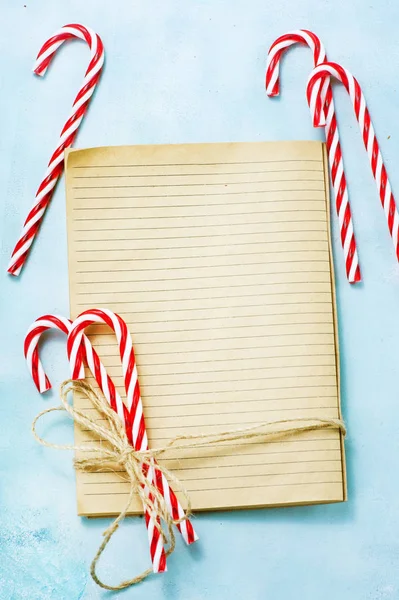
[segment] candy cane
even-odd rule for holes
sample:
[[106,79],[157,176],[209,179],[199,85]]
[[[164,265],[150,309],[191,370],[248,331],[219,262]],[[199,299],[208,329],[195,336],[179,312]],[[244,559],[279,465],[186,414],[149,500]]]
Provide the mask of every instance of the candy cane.
[[[44,392],[52,387],[43,369],[38,353],[37,347],[41,335],[50,328],[59,329],[68,335],[72,324],[70,320],[60,316],[45,315],[35,321],[29,329],[25,338],[24,350],[30,372],[40,393]],[[84,379],[84,369],[83,360],[86,360],[89,367],[99,384],[111,406],[117,413],[123,422],[130,420],[126,408],[105,368],[91,344],[88,338],[84,334],[83,339],[84,345],[77,353],[79,360],[75,360],[72,370],[72,379]],[[164,486],[165,497],[172,517],[176,520],[184,519],[184,512],[173,491],[169,487],[168,482],[158,470],[157,475],[162,475],[163,479],[160,484]],[[177,525],[188,545],[198,539],[189,522],[182,522]],[[132,442],[132,430],[130,427],[127,432]]]
[[72,144],[100,77],[104,59],[104,49],[100,37],[90,29],[78,24],[71,24],[63,27],[54,34],[42,47],[37,57],[34,67],[34,72],[38,75],[43,76],[58,48],[67,40],[74,38],[80,38],[88,43],[91,53],[91,59],[80,90],[74,101],[72,111],[61,133],[59,143],[49,162],[45,175],[37,191],[35,201],[25,221],[21,235],[13,251],[7,271],[14,276],[18,276],[26,260],[35,237],[38,232],[45,211],[50,201],[57,182],[63,170],[65,149],[69,148]]
[[[51,388],[50,381],[45,373],[39,358],[37,346],[42,333],[50,328],[55,328],[60,330],[68,335],[71,331],[72,323],[69,319],[59,316],[45,315],[35,321],[29,329],[25,339],[24,349],[25,357],[33,379],[39,392],[42,393]],[[113,383],[87,337],[83,335],[81,339],[81,346],[78,353],[80,358],[79,367],[72,369],[72,375],[74,379],[84,379],[84,368],[83,359],[86,358],[90,369],[96,376],[101,378],[103,388],[107,393],[107,398],[113,408],[124,422],[129,415]],[[159,565],[157,572],[166,570],[166,560],[162,544],[162,540],[157,529],[154,530],[154,525],[151,521],[150,516],[146,512],[146,522],[148,530],[152,533],[158,543],[158,561]],[[157,545],[154,543],[154,555],[157,550]]]
[[358,82],[351,73],[336,63],[324,63],[313,70],[309,78],[307,88],[307,97],[315,127],[319,126],[323,108],[321,95],[314,96],[313,91],[319,80],[331,75],[339,80],[345,87],[351,99],[367,152],[373,175],[375,179],[393,243],[398,261],[399,259],[399,242],[398,237],[399,217],[395,201],[374,130],[364,96]]
[[[68,335],[71,328],[72,322],[68,319],[61,316],[45,315],[36,320],[29,328],[26,335],[24,345],[24,353],[30,373],[37,388],[40,393],[44,393],[51,388],[51,383],[44,371],[42,364],[39,357],[38,346],[41,335],[49,329],[57,329]],[[84,379],[84,366],[82,361],[79,368],[75,375],[77,379]]]
[[[323,108],[320,112],[320,118],[319,125],[325,125],[325,134],[330,166],[331,177],[336,203],[336,207],[340,228],[341,242],[344,252],[347,279],[351,284],[361,280],[361,276],[351,214],[344,168],[331,87],[329,77],[318,79],[310,92],[312,96],[312,103],[318,97]],[[327,61],[325,49],[319,38],[312,32],[305,30],[298,30],[279,37],[271,46],[268,54],[266,76],[266,91],[269,96],[279,96],[279,69],[282,56],[285,50],[296,43],[307,44],[313,52],[315,67]]]
[[[131,337],[125,322],[117,315],[106,309],[93,309],[84,312],[75,320],[68,338],[67,349],[72,368],[72,378],[76,377],[80,369],[83,357],[81,344],[84,330],[94,323],[105,323],[115,332],[119,346],[126,391],[127,401],[123,407],[123,411],[117,411],[124,423],[128,438],[136,450],[148,450],[148,444],[134,352]],[[185,513],[163,474],[154,467],[153,482],[164,497],[171,515],[176,520],[184,519],[177,526],[182,534],[185,541],[189,544],[197,540],[198,538],[189,520],[183,518]],[[146,511],[146,522],[154,571],[158,572],[166,570],[166,559],[162,544],[162,539],[152,516]],[[101,370],[95,367],[87,355],[87,361],[90,369],[104,395],[114,409],[109,391],[109,382],[104,380]]]

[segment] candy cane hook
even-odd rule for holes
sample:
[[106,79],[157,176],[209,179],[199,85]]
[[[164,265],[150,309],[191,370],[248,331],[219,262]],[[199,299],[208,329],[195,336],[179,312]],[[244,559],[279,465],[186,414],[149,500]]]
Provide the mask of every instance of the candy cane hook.
[[[26,335],[24,345],[24,353],[30,373],[39,393],[43,393],[52,388],[51,384],[44,370],[39,357],[38,346],[40,340],[43,333],[50,329],[60,330],[68,336],[72,327],[72,321],[62,316],[44,315],[36,320],[29,328]],[[124,419],[124,407],[123,402],[111,379],[88,338],[84,335],[82,338],[82,345],[79,351],[79,360],[78,364],[71,365],[71,378],[75,380],[85,379],[84,361],[86,361],[90,370],[94,375],[97,381],[101,381],[101,389],[103,389],[107,399],[111,406],[117,413],[123,421]]]
[[320,80],[328,76],[338,79],[345,87],[351,99],[368,156],[373,175],[375,179],[393,243],[396,255],[399,261],[399,242],[398,238],[399,218],[397,208],[380,150],[363,93],[358,82],[349,71],[335,63],[324,63],[313,70],[309,78],[307,88],[307,98],[314,124],[317,128],[322,120],[321,114],[323,110],[322,99],[319,94],[314,97],[313,90]]
[[[45,372],[39,357],[38,345],[42,334],[50,329],[55,329],[61,331],[67,335],[69,334],[71,328],[72,322],[68,319],[61,316],[45,315],[36,320],[30,327],[27,332],[24,343],[24,353],[30,373],[39,393],[44,393],[51,388],[51,383]],[[82,361],[75,375],[77,379],[84,379],[84,366]]]
[[[278,37],[270,47],[268,52],[266,72],[266,89],[267,95],[273,97],[279,95],[280,91],[280,78],[279,80],[281,58],[287,49],[296,44],[307,45],[312,50],[315,66],[326,61],[326,52],[324,46],[318,37],[313,32],[306,30],[296,30]],[[324,82],[319,82],[317,89],[324,88],[323,97],[325,98],[327,89],[330,85],[327,77]]]
[[74,101],[71,114],[61,132],[59,143],[49,162],[45,175],[37,191],[35,201],[25,221],[21,235],[13,251],[7,271],[14,276],[18,276],[28,256],[31,246],[38,231],[46,209],[50,201],[57,182],[63,170],[65,150],[72,145],[78,129],[83,118],[100,77],[104,61],[104,48],[100,37],[91,29],[78,24],[71,24],[63,27],[54,34],[42,47],[37,57],[34,67],[35,74],[43,77],[58,48],[67,40],[74,38],[78,38],[86,41],[90,48],[90,62],[81,87]]
[[[336,203],[336,207],[340,228],[341,242],[344,252],[346,272],[348,281],[354,283],[361,280],[361,276],[351,213],[343,164],[342,153],[340,143],[330,82],[330,78],[327,76],[322,79],[318,79],[311,91],[313,103],[318,96],[323,108],[320,112],[319,125],[325,125],[325,134],[330,166],[331,177]],[[313,32],[306,30],[298,30],[286,34],[278,38],[271,46],[268,53],[266,75],[266,91],[269,96],[278,96],[280,91],[279,76],[280,63],[283,53],[290,47],[298,43],[308,45],[313,52],[314,66],[322,64],[327,60],[325,49],[319,38]]]

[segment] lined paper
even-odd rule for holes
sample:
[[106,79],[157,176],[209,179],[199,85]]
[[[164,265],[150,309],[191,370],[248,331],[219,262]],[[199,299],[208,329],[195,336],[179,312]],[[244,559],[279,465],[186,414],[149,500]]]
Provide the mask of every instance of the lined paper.
[[[328,206],[324,146],[317,142],[289,142],[117,147],[72,151],[67,156],[67,200],[71,318],[88,308],[108,307],[127,321],[134,343],[150,447],[162,445],[178,434],[215,432],[249,426],[264,421],[303,417],[340,418],[334,298],[329,235]],[[193,510],[202,510],[341,501],[345,499],[344,448],[338,431],[319,431],[264,443],[242,443],[169,454],[164,464],[174,471],[190,494]],[[123,473],[77,473],[78,513],[85,515],[116,514],[126,500],[128,487]],[[114,334],[101,325],[87,330],[109,373],[124,398],[122,371]],[[90,442],[89,433],[76,429],[77,443]],[[78,406],[91,410],[82,398],[74,399]],[[137,500],[133,501],[132,513],[142,512]]]

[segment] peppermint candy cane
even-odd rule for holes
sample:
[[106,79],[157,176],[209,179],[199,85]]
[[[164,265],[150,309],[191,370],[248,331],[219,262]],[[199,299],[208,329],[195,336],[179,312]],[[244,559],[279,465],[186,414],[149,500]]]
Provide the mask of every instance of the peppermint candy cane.
[[104,48],[100,37],[91,29],[78,24],[71,24],[63,27],[52,36],[42,47],[37,57],[34,67],[35,74],[43,76],[58,48],[67,40],[74,38],[78,38],[87,42],[90,48],[90,63],[87,70],[80,90],[74,101],[71,114],[62,130],[59,143],[49,162],[45,175],[37,191],[35,201],[25,221],[21,235],[13,251],[7,271],[14,276],[18,276],[26,260],[35,237],[38,232],[45,211],[50,201],[57,182],[63,170],[65,149],[69,148],[72,144],[100,77],[104,61]]
[[[36,320],[29,329],[25,340],[24,351],[30,372],[39,392],[43,393],[52,387],[45,373],[40,360],[37,347],[41,334],[50,328],[55,328],[60,330],[68,335],[72,326],[72,321],[63,317],[50,315],[46,315]],[[129,416],[129,413],[125,414],[127,410],[120,397],[113,383],[87,337],[83,335],[82,342],[83,346],[79,349],[79,354],[81,358],[86,358],[89,366],[93,373],[96,373],[96,377],[101,377],[102,384],[107,393],[111,405],[118,414],[124,423]],[[84,379],[84,365],[82,359],[79,364],[79,368],[72,369],[74,379]],[[161,560],[159,565],[158,572],[166,570],[166,562]],[[149,515],[146,514],[146,523],[149,528],[151,525]],[[153,549],[156,550],[156,544]]]
[[[119,346],[126,391],[126,405],[122,404],[122,410],[118,404],[114,405],[112,397],[113,383],[110,391],[110,382],[109,378],[105,380],[101,369],[97,368],[86,349],[86,355],[88,365],[100,388],[111,406],[123,420],[128,438],[136,450],[148,450],[148,444],[134,352],[131,337],[125,322],[117,315],[106,309],[92,309],[82,313],[74,322],[68,338],[67,349],[72,369],[72,378],[77,377],[81,367],[83,356],[81,343],[84,330],[89,326],[95,323],[103,323],[107,325],[115,332]],[[187,544],[194,543],[198,538],[189,520],[184,518],[185,514],[166,478],[155,466],[153,477],[153,482],[157,487],[166,500],[170,513],[174,520],[182,520],[177,526]],[[152,516],[146,511],[146,522],[150,546],[150,551],[154,572],[166,571],[166,559],[159,530]]]
[[373,175],[375,179],[393,243],[398,261],[399,259],[399,242],[398,237],[399,217],[395,201],[374,130],[364,96],[358,82],[349,71],[335,63],[324,63],[313,70],[309,78],[307,86],[307,98],[314,124],[317,128],[322,118],[321,114],[323,110],[322,99],[319,95],[314,96],[313,90],[319,81],[327,76],[333,76],[343,84],[350,96],[368,155]]
[[[47,391],[51,386],[50,382],[43,369],[38,353],[37,347],[41,334],[50,328],[57,328],[68,335],[72,328],[72,321],[63,317],[46,315],[35,321],[28,331],[25,341],[24,350],[28,365],[33,379],[40,393]],[[83,335],[80,342],[82,344],[78,352],[80,359],[78,369],[75,364],[72,369],[72,378],[77,379],[84,379],[84,368],[83,359],[86,358],[90,369],[96,376],[101,378],[102,389],[106,390],[107,397],[112,407],[118,414],[124,423],[129,418],[129,414],[113,383],[87,337]],[[159,530],[155,527],[149,516],[146,512],[146,522],[148,531],[152,533],[151,540],[152,544],[151,549],[154,553],[154,571],[159,572],[166,570],[166,559]]]
[[[39,393],[43,393],[52,388],[50,381],[46,375],[39,357],[38,346],[41,335],[50,329],[55,329],[61,331],[67,335],[69,334],[71,328],[72,322],[68,319],[61,316],[45,315],[36,320],[30,327],[27,332],[24,343],[24,353],[30,373]],[[75,374],[77,379],[84,379],[84,366],[82,361],[79,369]]]
[[[321,105],[319,126],[325,125],[325,134],[330,166],[331,177],[336,203],[336,209],[339,221],[341,241],[344,252],[347,279],[351,284],[361,280],[361,276],[355,239],[351,211],[348,196],[347,186],[333,100],[329,76],[317,80],[310,92],[314,104],[319,97]],[[319,38],[312,32],[305,30],[296,30],[280,37],[273,43],[268,52],[266,76],[266,91],[269,96],[279,96],[279,69],[282,56],[286,49],[298,43],[308,45],[313,53],[315,67],[327,61],[325,49]]]

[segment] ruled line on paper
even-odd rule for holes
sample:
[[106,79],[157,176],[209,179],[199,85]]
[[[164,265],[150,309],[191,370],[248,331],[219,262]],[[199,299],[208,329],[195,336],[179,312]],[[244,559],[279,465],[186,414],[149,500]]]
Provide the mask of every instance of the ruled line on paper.
[[[141,237],[137,238],[127,237],[120,237],[117,239],[121,242],[129,241],[131,242],[133,241],[137,243],[138,240],[145,245],[145,242],[148,241],[154,242],[154,237]],[[90,242],[103,242],[103,238],[91,237],[86,237],[81,239],[77,238],[73,239],[75,243],[83,243],[87,244]],[[159,236],[157,239],[160,237],[164,240],[181,240],[181,236]],[[200,239],[207,239],[207,236],[201,235],[193,236],[192,237],[197,244]],[[257,231],[254,235],[268,235],[271,231]],[[229,234],[213,234],[213,238],[217,238],[221,237],[226,238]],[[244,236],[248,237],[248,232],[243,232],[241,233],[236,233],[235,236],[238,237]],[[92,233],[89,229],[85,232],[83,232],[87,234]],[[313,230],[309,230],[308,233],[311,234],[315,231]],[[81,231],[76,230],[75,233],[83,233]],[[114,239],[111,235],[110,240],[114,241]],[[294,232],[294,230],[288,231],[288,233]],[[108,233],[109,233],[115,230],[109,230]],[[286,240],[287,244],[290,240]],[[102,231],[108,231],[106,230],[99,230]],[[123,247],[121,250],[125,249]]]
[[[205,202],[195,203],[191,200],[189,200],[190,196],[182,195],[184,199],[184,204],[154,204],[149,202],[154,196],[145,196],[146,204],[137,204],[134,199],[139,198],[143,199],[143,196],[130,197],[126,196],[115,198],[116,197],[97,196],[80,198],[80,206],[73,208],[74,212],[105,210],[108,211],[114,211],[128,208],[133,210],[148,211],[154,209],[158,209],[172,211],[175,209],[212,209],[215,207],[219,210],[224,210],[218,215],[227,214],[234,214],[234,209],[229,213],[230,207],[237,207],[236,212],[245,211],[246,213],[252,211],[247,211],[248,207],[257,206],[267,208],[267,204],[277,203],[283,206],[288,204],[309,203],[322,199],[322,192],[315,190],[308,190],[305,197],[293,198],[289,200],[280,199],[276,199],[276,193],[275,189],[268,197],[266,193],[259,199],[247,199],[244,206],[242,202],[217,202],[207,203]],[[115,199],[126,201],[120,204],[115,203]],[[316,197],[311,197],[310,193],[318,192]],[[90,204],[85,204],[82,200],[90,200]],[[193,211],[200,215],[201,211]],[[112,206],[108,203],[112,199]],[[91,200],[99,201],[95,204]],[[209,212],[209,217],[214,213]],[[187,216],[183,214],[180,216]]]
[[[67,160],[68,229],[72,317],[92,305],[113,308],[126,319],[134,341],[150,443],[162,445],[181,432],[214,432],[223,428],[300,416],[339,416],[339,408],[324,165],[321,143],[288,143],[284,144],[238,144],[138,147],[71,152]],[[204,455],[166,458],[179,473],[196,509],[342,500],[344,496],[340,436],[332,431],[269,442],[265,447],[251,441],[228,454],[224,448],[210,445]],[[125,497],[117,473],[77,474],[80,514],[113,514]],[[88,332],[118,390],[123,394],[123,378],[113,333],[96,326]],[[95,439],[86,431],[76,433],[79,443],[86,444]],[[78,407],[91,411],[87,401],[75,398]],[[137,499],[132,511],[141,511]]]
[[[143,271],[148,272],[149,270],[158,271],[168,271],[166,272],[176,271],[183,272],[183,276],[178,279],[185,278],[185,273],[183,269],[191,268],[195,268],[195,265],[189,266],[183,263],[181,266],[176,266],[159,267],[161,266],[151,267],[147,266],[142,268],[138,265],[136,265],[134,259],[130,259],[133,265],[135,272]],[[245,267],[247,266],[252,267],[261,265],[265,267],[263,261],[246,263],[244,260],[243,262],[228,264],[215,264],[205,267],[206,271],[212,269],[219,267]],[[293,259],[289,261],[277,261],[278,266],[273,265],[273,268],[280,269],[284,268],[281,263],[287,262],[291,265],[295,265],[295,263],[299,263],[303,264],[303,259],[299,258],[297,259]],[[328,258],[324,258],[320,259],[312,257],[309,263],[313,264],[322,263],[324,267],[326,262],[328,264]],[[91,269],[89,270],[79,270],[78,273],[97,273],[96,269]],[[107,273],[115,273],[115,269],[109,270],[105,269],[100,272],[107,274]],[[121,272],[127,271],[131,272],[132,268],[117,269],[116,272]],[[296,273],[295,269],[292,271],[286,270],[287,273]],[[314,269],[302,272],[314,273]],[[266,273],[271,272],[266,270]],[[225,276],[231,276],[230,274]]]
[[[253,487],[259,489],[282,486],[282,487],[301,486],[310,486],[321,485],[325,486],[327,484],[336,483],[341,484],[341,480],[337,479],[336,481],[332,481],[304,482],[294,482],[279,484],[272,484],[249,486],[250,485],[245,486],[249,489]],[[96,492],[91,494],[86,492],[86,496],[95,496],[108,495],[110,494],[109,490],[104,492]],[[233,486],[224,486],[224,489],[232,491],[235,490],[240,491],[241,488]],[[112,495],[122,495],[127,497],[128,493],[127,492],[123,492],[111,491]],[[201,490],[201,492],[213,492],[216,491],[212,488],[206,488]],[[193,492],[190,493],[193,495]]]
[[[176,408],[176,416],[180,416],[180,407],[185,406],[185,411],[193,407],[192,403],[174,405],[176,404],[163,404],[160,406],[156,403],[150,405],[147,401],[146,406],[146,421],[151,420],[152,408],[157,414],[157,418],[162,410],[168,409],[168,417],[173,414],[170,409]],[[261,399],[251,399],[247,401],[240,401],[246,409],[240,410],[240,402],[236,400],[236,406],[235,414],[249,414],[253,412],[261,412],[258,405],[251,409],[252,404],[271,402],[276,400],[260,398]],[[315,408],[319,409],[329,407],[335,395],[327,395],[322,397],[316,396],[307,396],[306,401],[316,400],[319,406],[315,407],[312,404],[309,410]],[[290,410],[301,410],[300,397],[291,396],[290,398],[279,398],[280,405],[284,400],[297,401],[297,408],[286,409],[281,407],[274,409],[268,407],[268,412],[272,412]],[[215,402],[202,402],[201,407],[205,412],[197,414],[214,414],[214,409]],[[229,402],[218,403],[218,408],[221,414],[229,414]],[[97,411],[89,404],[79,405],[87,411]],[[321,404],[323,397],[326,401],[326,405]],[[190,416],[198,416],[196,413]],[[210,410],[207,411],[208,406]]]
[[[121,259],[118,259],[118,263],[129,262],[133,262],[135,269],[137,263],[140,261],[152,261],[150,262],[169,261],[174,259],[169,257],[151,258],[138,258],[133,256]],[[195,257],[187,256],[181,257],[181,260],[209,258],[220,258],[228,255],[227,251],[226,254],[213,254],[194,256]],[[284,256],[291,253],[295,254],[295,251],[286,252],[282,251],[274,252],[271,251],[267,252],[262,252],[261,255],[270,254],[283,254]],[[76,263],[91,263],[96,264],[92,259],[77,259]],[[115,258],[101,258],[101,263],[114,262]],[[247,252],[241,255],[243,257],[251,256],[252,255],[259,256],[259,254],[255,252]],[[317,252],[322,255],[326,254],[326,260],[328,261],[328,254],[327,250],[318,250]],[[312,253],[316,251],[312,249],[305,250],[302,250],[302,253]],[[84,273],[87,271],[80,270],[76,273]],[[172,267],[167,267],[168,271],[174,268]],[[243,262],[239,263],[240,265],[245,263],[246,258]],[[293,261],[298,263],[301,259]],[[222,264],[214,266],[224,266]],[[283,260],[278,262],[287,262]],[[233,267],[238,265],[229,265]],[[262,262],[257,264],[263,264]],[[324,261],[325,259],[320,259]]]
[[[91,217],[90,222],[103,221],[124,220],[125,216],[118,216],[114,217],[110,216],[101,216],[97,217]],[[175,216],[169,217],[149,216],[151,217],[134,217],[135,222],[137,219],[144,220],[158,219],[163,223],[168,219],[184,219],[185,217],[180,217]],[[308,209],[309,212],[316,213],[324,216],[324,210],[320,209]],[[245,212],[245,215],[254,216],[259,216],[261,214],[258,210],[253,212]],[[270,213],[276,214],[281,213],[283,214],[292,211],[288,210],[280,210],[270,211]],[[82,222],[87,222],[87,217],[79,217],[74,220],[77,222],[84,221]],[[245,222],[244,225],[253,225],[258,223],[258,221],[254,222]],[[204,224],[202,225],[196,225],[191,227],[209,227],[209,224]],[[166,226],[164,227],[160,227],[157,229],[170,229],[171,227]],[[141,230],[152,229],[152,227],[142,227]],[[182,227],[174,225],[173,228],[174,230]],[[215,215],[221,217],[226,215]],[[83,229],[79,229],[80,231],[84,231]],[[242,212],[241,215],[237,215],[242,217]],[[269,221],[268,221],[270,223],[274,223]]]
[[[336,456],[333,458],[326,458],[326,457],[308,460],[302,459],[302,464],[313,463],[317,463],[321,462],[326,463],[337,463],[337,467],[340,462],[340,450],[339,448],[322,451],[324,455],[333,452]],[[265,456],[254,453],[240,453],[240,458],[246,457],[250,457],[250,461],[247,463],[243,463],[239,466],[247,467],[246,466],[254,464],[254,460],[258,458],[262,461],[262,464],[274,464],[275,457],[269,462],[265,461]],[[174,466],[172,471],[194,471],[204,467],[198,466],[185,466]],[[215,458],[220,459],[227,458],[231,458],[231,454],[217,454],[210,456],[209,454],[207,458]],[[292,454],[292,451],[275,451],[268,454],[276,454],[279,456],[282,454]],[[295,464],[295,461],[279,461],[278,465],[290,465]],[[234,468],[237,463],[231,464],[227,463],[222,465],[227,468]],[[113,473],[119,473],[126,475],[125,471],[122,469],[115,469]],[[98,482],[89,481],[85,481],[84,485],[94,485]],[[97,472],[101,474],[107,475],[107,471],[106,470]],[[305,452],[312,453],[312,451],[306,450],[298,450],[298,452]],[[169,463],[176,462],[172,459],[163,461]],[[198,459],[189,459],[188,460],[194,461]],[[109,484],[116,483],[114,482],[106,482]]]
[[[285,471],[281,474],[285,477],[287,476],[307,474],[315,474],[320,472],[319,470],[311,471],[300,471]],[[217,481],[225,479],[231,480],[231,476],[219,476],[217,477],[202,477],[201,480],[204,481]],[[264,476],[261,471],[258,473],[250,474],[240,473],[240,478],[244,479],[249,477],[251,478]],[[130,482],[102,482],[101,485],[125,485],[130,487]],[[323,473],[342,473],[342,469],[340,468],[338,469],[325,469]],[[184,481],[197,481],[197,478],[186,477]],[[82,484],[85,485],[99,485],[93,482],[92,482]],[[270,485],[290,485],[285,483],[283,484],[267,484]],[[265,474],[268,475],[275,475],[273,474]],[[340,481],[338,477],[337,482]]]
[[227,165],[260,164],[265,164],[277,162],[281,163],[294,162],[314,162],[320,164],[320,158],[307,158],[305,159],[288,159],[287,161],[279,159],[275,160],[271,159],[263,160],[239,161],[207,162],[194,162],[172,163],[158,163],[152,162],[148,163],[140,162],[141,163],[119,164],[113,165],[108,162],[103,165],[72,165],[70,170],[84,168],[84,169],[91,168],[98,168],[102,169],[113,168],[138,168],[147,167],[147,168],[171,166],[212,166]]
[[[76,231],[80,232],[95,231],[109,231],[114,228],[102,228],[89,226],[91,227],[87,230],[82,228],[77,227]],[[158,231],[173,229],[171,230],[187,229],[187,225],[179,225],[181,226],[167,227],[157,227]],[[189,226],[192,230],[204,228],[210,229],[215,226],[208,224],[197,224]],[[121,231],[135,231],[139,228],[135,225],[134,226],[122,228]],[[257,225],[260,223],[257,221],[255,222],[244,223],[236,226],[249,225]],[[267,224],[272,225],[279,223],[283,223],[286,221],[271,221]],[[153,230],[153,226],[149,227],[141,228],[141,231]],[[322,220],[323,212],[324,211],[320,211],[320,220]],[[125,222],[125,219],[119,217],[118,221]],[[221,225],[221,227],[229,227],[227,226]],[[113,219],[104,219],[108,221]],[[302,218],[306,221],[305,217]],[[248,235],[248,232],[245,233]]]
[[[147,189],[148,186],[142,185],[144,186],[118,185],[112,185],[110,186],[76,186],[72,189],[79,190],[96,190],[113,189],[111,190],[120,189],[135,189],[142,188]],[[224,190],[221,192],[212,192],[213,195],[230,195],[232,194],[245,195],[249,193],[264,193],[269,190],[249,190],[233,192],[229,190]],[[200,184],[191,184],[191,186],[198,186],[202,187],[213,186],[211,187],[220,186],[225,186],[228,184],[218,183],[219,184],[211,183],[202,183]],[[186,184],[169,184],[169,187],[190,187]],[[187,194],[189,196],[205,196],[209,195],[205,192],[201,193]],[[165,188],[165,184],[161,185],[151,185],[149,189],[159,188]],[[235,182],[234,185],[247,185],[252,182]],[[308,182],[321,182],[321,180],[313,179],[306,180],[301,180]],[[279,180],[269,180],[268,183],[277,183]],[[264,182],[255,182],[258,183],[266,183]],[[186,195],[184,192],[182,196]],[[152,197],[156,197],[153,194]],[[172,196],[176,198],[176,195]]]
[[[168,309],[169,314],[175,312],[179,314],[195,311],[198,315],[198,310],[202,309],[187,307],[183,310],[178,308]],[[327,301],[318,300],[317,305],[318,309],[324,308],[328,313],[331,309],[331,303]],[[306,307],[310,311],[309,304],[306,302],[299,302],[297,303],[286,303],[285,307],[289,306],[293,306],[297,307],[303,305],[302,311],[307,312]],[[263,304],[255,304],[241,305],[241,309],[255,309],[264,308]],[[136,320],[137,319],[137,315],[142,314],[148,315],[148,311],[144,311],[136,310],[134,314]],[[298,312],[280,312],[274,313],[273,310],[270,314],[298,314]],[[273,307],[277,307],[281,310],[281,305],[277,303],[275,304],[268,304],[268,308]],[[121,316],[131,315],[133,313],[122,311],[118,311]],[[212,311],[217,311],[220,307],[214,307]],[[201,319],[191,319],[191,321],[199,320]],[[165,319],[161,322],[164,322],[169,319]],[[234,298],[240,298],[238,295]],[[186,319],[178,319],[182,321]],[[244,295],[243,298],[247,298]]]
[[[252,175],[257,174],[264,175],[266,170],[262,170],[260,171],[244,171],[224,172],[192,173],[162,173],[161,178],[170,177],[214,176],[226,175],[247,175],[251,174]],[[99,180],[105,178],[117,178],[158,177],[154,174],[148,174],[150,173],[128,175],[122,174],[101,175],[95,174],[80,175],[74,173],[73,175],[74,179],[94,179]],[[324,175],[323,169],[307,169],[303,168],[299,171],[302,173],[307,172],[318,172]],[[268,169],[266,173],[281,173],[280,169],[272,170]],[[293,172],[298,173],[298,169],[285,169],[284,172]],[[100,167],[91,167],[95,169]],[[72,167],[76,169],[80,167]],[[112,168],[109,165],[108,168]]]
[[[322,442],[336,441],[337,437],[322,437],[318,436],[315,440],[305,438],[305,437],[301,439],[301,444],[305,443],[314,442],[318,444]],[[270,440],[267,444],[276,444],[284,446],[288,444],[298,444],[298,441],[289,439],[283,442]],[[94,440],[100,440],[91,434],[90,439],[81,440],[81,443],[90,443]],[[224,445],[215,445],[211,443],[207,447],[208,450],[214,448],[212,449],[224,448]],[[259,443],[256,441],[253,442],[249,441],[245,443],[245,446],[259,446]],[[180,458],[180,455],[178,460],[187,460],[187,457]],[[168,438],[158,438],[158,440],[165,440]]]
[[[293,188],[290,187],[286,188],[274,188],[267,190],[256,190],[234,191],[225,190],[218,192],[212,192],[212,197],[219,196],[227,197],[230,196],[246,196],[252,194],[262,194],[280,192],[287,192],[295,190],[296,191],[306,192],[323,191],[323,187],[311,187],[308,180],[306,183],[310,187],[302,187],[298,184]],[[109,197],[107,193],[102,196],[95,195],[93,196],[81,196],[77,197],[78,200],[108,198],[123,198],[127,197],[132,199],[137,198],[163,198],[166,196],[162,194],[151,194],[147,196],[142,194],[126,196],[125,195],[119,196],[113,195]],[[191,197],[205,197],[210,195],[205,192],[202,193],[198,192],[193,193],[167,194],[168,197],[176,198]],[[319,183],[318,181],[314,180],[313,183]],[[292,181],[293,184],[298,182]],[[147,186],[151,189],[153,187]]]

